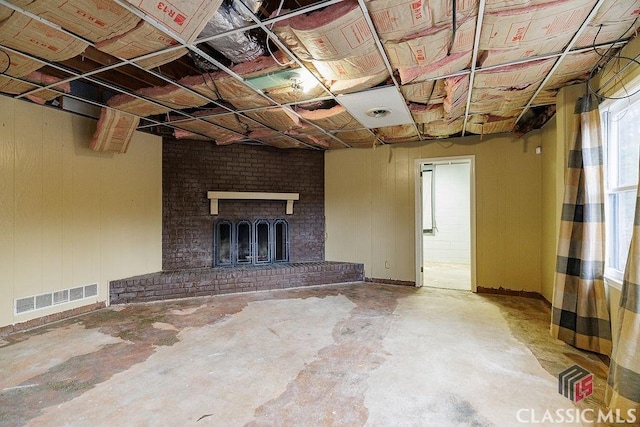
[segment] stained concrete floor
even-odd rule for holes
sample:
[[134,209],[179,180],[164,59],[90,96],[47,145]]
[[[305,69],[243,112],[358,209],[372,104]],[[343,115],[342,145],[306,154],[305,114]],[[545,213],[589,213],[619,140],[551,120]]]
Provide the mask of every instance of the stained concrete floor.
[[[215,425],[220,426],[404,425],[415,426],[517,426],[519,417],[543,416],[544,410],[602,408],[606,367],[595,355],[582,352],[551,338],[548,333],[549,311],[542,301],[523,298],[473,294],[469,292],[359,283],[113,307],[0,340],[0,425],[145,426]],[[575,405],[557,392],[557,373],[576,363],[594,373],[595,394]]]

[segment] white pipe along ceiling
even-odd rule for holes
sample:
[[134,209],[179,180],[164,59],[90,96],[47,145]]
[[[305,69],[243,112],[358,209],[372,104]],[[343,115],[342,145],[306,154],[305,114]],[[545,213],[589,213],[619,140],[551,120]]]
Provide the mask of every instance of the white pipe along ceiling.
[[619,54],[620,49],[637,34],[640,0],[416,0],[404,3],[394,0],[214,0],[209,2],[133,0],[0,0],[0,94],[99,119],[91,145],[92,150],[125,153],[135,130],[186,140],[208,140],[219,144],[260,144],[279,148],[340,149],[506,132],[522,134],[542,126],[555,112],[555,96],[561,87],[585,81]]

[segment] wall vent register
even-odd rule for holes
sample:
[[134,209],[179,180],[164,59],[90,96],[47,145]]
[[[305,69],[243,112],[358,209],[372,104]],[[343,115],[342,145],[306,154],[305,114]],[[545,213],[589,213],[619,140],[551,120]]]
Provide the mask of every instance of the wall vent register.
[[247,220],[232,221],[223,219],[215,222],[214,233],[214,266],[252,265],[276,263],[289,261],[289,233],[287,220],[277,219],[273,220],[261,219],[252,222]]
[[15,314],[21,314],[54,306],[98,296],[98,284],[93,283],[88,285],[55,291],[32,296],[15,299],[14,304]]

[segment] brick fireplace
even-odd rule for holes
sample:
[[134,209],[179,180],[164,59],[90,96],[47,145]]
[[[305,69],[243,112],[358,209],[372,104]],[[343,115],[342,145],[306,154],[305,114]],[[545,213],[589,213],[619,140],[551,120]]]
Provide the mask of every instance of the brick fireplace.
[[[252,290],[270,289],[364,280],[364,270],[362,264],[324,262],[325,223],[324,218],[324,153],[316,150],[284,150],[261,146],[243,145],[218,146],[209,142],[164,139],[163,144],[163,272],[111,282],[111,303],[152,300]],[[237,247],[229,256],[229,262],[216,262],[220,252],[220,224],[227,224],[228,238],[237,242],[241,233],[249,233],[254,245],[258,234],[268,232],[273,240],[268,243],[270,263],[262,263],[258,261],[266,252],[258,253],[255,246],[243,253],[240,260]],[[290,202],[284,199],[236,198],[217,200],[215,215],[209,196],[213,192],[233,193],[237,192],[298,194],[289,214]],[[276,233],[282,233],[278,242]]]
[[[214,226],[217,220],[224,219],[234,222],[245,220],[251,223],[263,219],[272,221],[278,218],[286,219],[289,230],[289,262],[320,261],[324,260],[324,155],[322,151],[306,150],[287,150],[245,145],[216,146],[207,142],[164,140],[163,145],[163,270],[208,267],[214,266]],[[218,200],[218,215],[211,215],[211,206],[207,194],[213,191],[231,192],[298,193],[300,198],[294,202],[293,214],[286,215],[286,200]]]

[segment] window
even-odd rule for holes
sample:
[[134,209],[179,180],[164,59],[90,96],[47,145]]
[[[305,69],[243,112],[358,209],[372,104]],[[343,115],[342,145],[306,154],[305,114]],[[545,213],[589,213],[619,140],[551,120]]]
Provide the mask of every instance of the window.
[[268,221],[264,220],[260,220],[255,223],[255,248],[256,252],[255,257],[255,263],[267,263],[271,262],[270,245],[270,226]]
[[640,151],[640,96],[635,96],[631,98],[614,101],[602,109],[605,147],[605,186],[606,198],[605,203],[606,211],[605,215],[606,228],[606,276],[616,281],[621,282],[627,259],[633,228],[634,216],[638,179],[638,166]]
[[289,257],[288,223],[284,220],[276,220],[274,224],[274,262],[284,262],[288,261]]
[[435,164],[423,164],[421,168],[422,185],[421,186],[423,201],[423,217],[422,226],[424,235],[435,235],[434,201],[433,196],[435,192],[435,182],[434,180]]
[[237,245],[236,250],[237,256],[236,263],[243,264],[252,263],[252,248],[253,238],[251,228],[251,224],[247,221],[241,221],[236,224],[236,233]]
[[228,265],[232,264],[232,226],[231,222],[224,220],[217,223],[216,228],[215,251],[215,265]]

